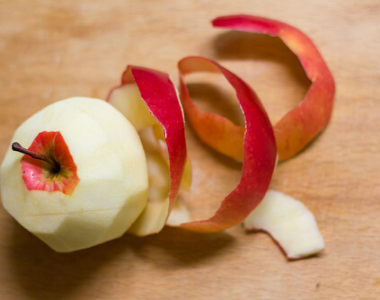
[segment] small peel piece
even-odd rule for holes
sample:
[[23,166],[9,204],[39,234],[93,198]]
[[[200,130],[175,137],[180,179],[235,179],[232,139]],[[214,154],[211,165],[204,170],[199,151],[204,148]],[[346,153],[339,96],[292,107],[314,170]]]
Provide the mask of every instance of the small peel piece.
[[246,230],[251,231],[264,231],[271,235],[274,240],[278,243],[285,253],[288,259],[298,259],[303,258],[317,254],[324,249],[324,242],[319,230],[317,224],[313,215],[303,203],[287,195],[273,190],[269,190],[262,201],[254,211],[244,220],[243,225]]
[[[280,160],[288,159],[295,155],[300,151],[328,124],[331,115],[335,90],[335,85],[334,80],[329,70],[320,53],[309,37],[296,28],[284,23],[278,21],[260,17],[245,15],[232,15],[228,16],[219,17],[212,21],[213,26],[217,27],[250,32],[268,34],[272,36],[279,36],[290,49],[297,55],[303,66],[308,77],[312,83],[303,101],[284,116],[274,127],[274,131]],[[232,151],[221,150],[219,144],[219,140],[225,140],[230,138],[232,140],[221,142],[224,144],[238,145],[242,141],[244,133],[243,128],[234,124],[220,115],[217,120],[219,124],[213,124],[214,128],[222,128],[218,131],[229,133],[223,136],[203,134],[196,129],[201,126],[194,125],[194,128],[203,140],[215,149],[237,160],[241,160],[242,156],[242,150],[237,147]]]
[[[164,137],[167,147],[169,160],[170,180],[170,190],[167,200],[159,202],[148,200],[147,207],[130,231],[137,235],[146,235],[158,232],[163,228],[177,198],[187,157],[183,114],[178,97],[177,92],[170,78],[167,74],[154,70],[146,68],[134,66],[128,66],[122,77],[121,85],[113,89],[108,96],[107,101],[114,105],[128,118],[136,119],[139,129],[143,129],[150,126],[162,126]],[[129,85],[133,86],[135,83],[141,98],[136,97],[136,92],[133,87],[128,87]],[[132,104],[126,104],[130,99],[125,98],[126,94],[132,97]],[[145,106],[138,103],[141,99],[144,101],[148,109],[146,111]],[[125,94],[120,96],[117,94],[124,90]],[[153,214],[160,217],[155,218],[148,217]],[[157,163],[153,158],[152,163]]]
[[[242,222],[248,215],[260,202],[263,198],[268,188],[274,170],[277,152],[272,126],[258,98],[251,88],[237,76],[216,63],[203,57],[188,57],[181,60],[178,65],[180,73],[180,92],[185,112],[189,118],[200,122],[197,126],[200,131],[205,130],[207,136],[219,131],[221,137],[226,136],[227,132],[223,131],[223,127],[217,128],[212,128],[214,124],[219,124],[213,120],[219,117],[218,115],[201,113],[193,104],[185,84],[184,79],[184,75],[194,72],[219,72],[225,77],[235,90],[244,115],[246,126],[243,145],[243,154],[242,173],[240,182],[233,190],[222,202],[220,207],[217,211],[214,216],[207,220],[189,222],[180,224],[180,227],[199,232],[216,232],[221,231],[238,224]],[[220,145],[222,149],[237,146],[228,143],[225,139]]]

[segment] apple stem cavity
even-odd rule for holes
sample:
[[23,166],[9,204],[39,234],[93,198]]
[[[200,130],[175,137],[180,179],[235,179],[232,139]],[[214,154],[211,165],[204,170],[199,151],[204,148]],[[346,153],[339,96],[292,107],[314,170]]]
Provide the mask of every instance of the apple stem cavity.
[[41,160],[46,162],[47,163],[48,163],[51,168],[51,172],[55,174],[57,174],[60,172],[61,168],[60,164],[55,160],[53,159],[48,158],[45,154],[42,154],[31,151],[21,146],[19,143],[15,142],[12,145],[12,150],[15,151],[25,154],[35,159]]

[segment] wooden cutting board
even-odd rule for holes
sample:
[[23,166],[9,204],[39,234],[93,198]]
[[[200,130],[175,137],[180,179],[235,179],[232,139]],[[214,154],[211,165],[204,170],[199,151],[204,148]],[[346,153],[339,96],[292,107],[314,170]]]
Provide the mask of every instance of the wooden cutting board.
[[[177,83],[177,61],[188,55],[200,55],[214,59],[240,76],[256,90],[274,122],[302,99],[310,84],[298,60],[279,39],[261,35],[232,32],[212,28],[210,22],[214,17],[235,13],[246,13],[278,19],[298,27],[310,36],[319,48],[336,79],[337,89],[332,120],[326,130],[304,151],[295,158],[280,164],[276,170],[271,187],[301,200],[315,215],[326,244],[326,250],[317,257],[290,263],[267,234],[246,234],[239,225],[219,234],[204,235],[167,227],[159,234],[142,238],[126,235],[119,239],[93,248],[69,254],[55,253],[14,221],[4,209],[0,207],[0,299],[310,299],[380,299],[380,153],[380,1],[295,1],[210,1],[206,0],[152,1],[73,1],[14,0],[0,2],[0,157],[3,158],[15,129],[27,118],[50,103],[72,96],[90,96],[104,99],[111,88],[119,83],[120,76],[127,64],[141,65],[170,73]],[[195,136],[191,129],[187,127],[189,155],[193,162],[194,180],[191,190],[180,195],[191,206],[194,219],[209,215],[239,180],[240,166],[204,146]],[[225,85],[219,90],[201,82],[192,86],[200,98],[210,98],[204,108],[211,109],[216,96],[227,100],[234,93]],[[240,115],[236,102],[227,101],[222,110],[238,120]]]

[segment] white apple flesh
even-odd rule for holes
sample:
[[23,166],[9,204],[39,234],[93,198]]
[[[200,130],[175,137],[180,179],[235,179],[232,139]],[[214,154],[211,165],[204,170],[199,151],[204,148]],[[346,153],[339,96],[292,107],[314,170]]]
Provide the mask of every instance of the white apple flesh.
[[77,174],[80,180],[71,195],[56,191],[32,190],[27,189],[22,174],[21,160],[23,155],[9,149],[1,166],[1,196],[4,207],[21,225],[37,236],[55,250],[61,252],[68,252],[90,247],[118,237],[125,233],[142,212],[146,204],[148,193],[147,165],[143,148],[136,130],[117,110],[103,100],[75,97],[52,104],[25,121],[17,130],[12,140],[28,148],[38,134],[45,131],[60,132],[66,143],[77,168]]
[[259,206],[244,220],[243,225],[247,230],[258,231],[264,231],[268,233],[277,241],[284,251],[289,259],[297,259],[313,255],[321,251],[324,247],[324,242],[319,230],[313,214],[299,201],[291,197],[276,191],[269,190]]

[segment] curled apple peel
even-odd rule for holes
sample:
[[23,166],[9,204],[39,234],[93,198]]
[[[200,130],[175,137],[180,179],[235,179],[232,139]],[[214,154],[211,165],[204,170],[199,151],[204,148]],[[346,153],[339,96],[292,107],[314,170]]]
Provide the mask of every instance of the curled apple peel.
[[193,104],[184,81],[184,75],[194,72],[219,72],[224,76],[235,90],[244,115],[246,126],[244,131],[242,173],[240,182],[234,189],[222,202],[214,216],[207,220],[189,222],[180,224],[180,227],[201,232],[212,232],[221,231],[242,222],[247,216],[262,200],[270,183],[276,160],[276,145],[272,127],[264,109],[253,90],[242,80],[234,74],[213,61],[200,57],[188,57],[181,60],[178,65],[180,73],[180,93],[185,111],[192,125],[197,127],[197,133],[203,134],[219,143],[219,148],[230,150],[236,146],[227,139],[216,141],[215,137],[220,138],[232,133],[228,131],[229,126],[223,126],[223,123],[214,120],[220,120],[218,115],[202,113]]
[[[233,15],[227,16],[219,17],[212,21],[214,27],[226,28],[236,30],[268,34],[272,36],[279,36],[284,42],[299,58],[305,70],[308,77],[312,83],[305,97],[301,103],[290,111],[274,126],[274,131],[280,161],[290,158],[295,155],[300,151],[328,124],[331,115],[335,90],[335,85],[334,80],[329,70],[320,53],[309,37],[296,28],[282,22],[260,17],[245,15]],[[198,128],[204,127],[197,124],[189,117],[190,121],[200,137],[209,145],[215,149],[237,160],[242,160],[242,149],[236,145],[242,145],[244,133],[244,128],[238,126],[220,116],[218,117],[214,116],[211,121],[204,117],[202,123],[213,122],[212,126],[218,134],[212,135],[199,131]],[[219,144],[226,144],[235,145],[233,149],[222,147]]]
[[[137,235],[145,235],[158,232],[163,228],[173,207],[178,195],[179,190],[182,180],[187,158],[183,114],[178,97],[177,92],[170,78],[167,74],[155,70],[134,66],[128,66],[122,76],[121,85],[113,89],[107,99],[113,105],[121,111],[138,129],[143,129],[152,126],[157,142],[165,140],[165,146],[163,152],[167,151],[170,174],[170,186],[168,198],[161,201],[156,201],[156,199],[149,198],[146,208],[139,218],[129,231]],[[157,173],[155,177],[151,171],[151,176],[150,183],[154,185],[165,174]],[[151,155],[148,161],[151,160],[152,165],[158,166],[158,162],[156,161],[159,157]],[[183,184],[188,186],[190,179],[188,174]],[[192,171],[187,167],[185,175]],[[166,187],[164,185],[155,189],[159,190]]]
[[[279,243],[289,259],[297,259],[312,255],[324,249],[324,243],[317,226],[314,217],[303,204],[296,200],[277,192],[269,191],[265,194],[265,198],[254,194],[259,188],[255,191],[245,188],[249,176],[244,178],[244,165],[247,157],[245,152],[249,152],[256,161],[251,162],[249,166],[252,173],[258,169],[256,164],[267,164],[267,172],[276,164],[276,149],[272,137],[268,133],[272,127],[267,128],[257,120],[258,114],[250,114],[244,113],[247,124],[245,129],[234,125],[227,119],[212,113],[203,113],[194,105],[184,82],[184,75],[196,71],[222,72],[234,87],[238,96],[246,95],[248,87],[244,84],[238,84],[229,78],[231,73],[212,62],[206,59],[198,57],[189,57],[179,61],[180,79],[180,87],[181,97],[186,114],[195,130],[206,143],[220,152],[238,160],[240,159],[239,129],[244,138],[243,167],[242,183],[240,187],[245,192],[240,195],[241,199],[234,204],[240,205],[256,196],[255,203],[249,214],[242,224],[248,229],[266,231]],[[251,185],[269,184],[273,173],[263,173],[265,177],[261,183],[255,182],[256,178],[251,178]],[[226,214],[226,210],[219,215],[219,219],[211,218],[213,222],[217,220],[223,223]],[[256,142],[247,150],[246,142],[247,136]],[[268,151],[273,154],[267,157],[262,153],[258,155],[253,151]],[[214,224],[210,226],[209,221],[200,221],[201,226],[213,228]],[[236,209],[233,204],[226,205],[232,212]],[[252,91],[251,94],[261,108],[260,102]],[[241,107],[244,112],[244,106],[241,100]],[[187,223],[179,225],[185,227]],[[267,189],[261,189],[264,193]],[[225,199],[222,205],[227,202]],[[195,223],[197,227],[200,223]],[[255,124],[253,127],[251,122]]]

